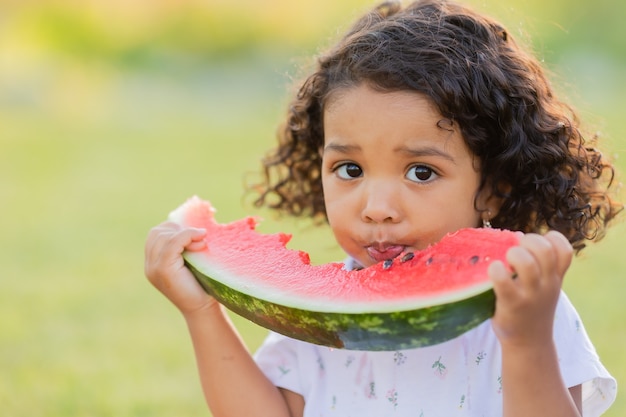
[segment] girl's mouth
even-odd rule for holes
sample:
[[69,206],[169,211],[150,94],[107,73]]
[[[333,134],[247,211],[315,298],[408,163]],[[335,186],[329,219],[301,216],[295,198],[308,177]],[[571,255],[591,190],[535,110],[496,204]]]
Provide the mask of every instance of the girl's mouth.
[[395,258],[403,252],[405,248],[403,245],[395,245],[379,244],[377,245],[371,245],[366,248],[369,256],[376,261],[379,262]]

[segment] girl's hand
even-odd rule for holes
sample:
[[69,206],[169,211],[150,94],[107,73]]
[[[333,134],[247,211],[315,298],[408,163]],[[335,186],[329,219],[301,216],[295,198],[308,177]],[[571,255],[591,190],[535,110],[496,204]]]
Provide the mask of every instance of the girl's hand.
[[184,264],[182,254],[185,250],[192,251],[198,251],[207,248],[204,239],[206,233],[205,229],[185,228],[171,222],[165,222],[155,227],[149,232],[145,247],[145,274],[149,281],[173,303],[184,315],[212,305],[216,303],[215,299],[208,295],[197,281],[190,271]]
[[507,254],[507,260],[513,271],[506,268],[502,262],[496,261],[489,267],[489,274],[493,282],[496,296],[496,308],[492,323],[495,332],[502,345],[513,344],[518,346],[531,345],[543,341],[552,341],[552,330],[554,315],[564,276],[571,262],[573,254],[572,246],[560,232],[550,231],[544,236],[529,234],[521,237],[519,245],[510,249]]

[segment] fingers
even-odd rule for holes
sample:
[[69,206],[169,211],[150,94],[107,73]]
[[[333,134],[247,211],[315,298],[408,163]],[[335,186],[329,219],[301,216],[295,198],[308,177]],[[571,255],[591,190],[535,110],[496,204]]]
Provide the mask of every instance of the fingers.
[[495,279],[513,279],[522,276],[527,285],[537,285],[542,277],[555,277],[562,279],[570,265],[573,255],[573,250],[569,242],[560,232],[550,231],[544,236],[536,234],[527,234],[520,238],[519,245],[510,249],[507,253],[506,259],[512,269],[508,271],[502,263],[496,262],[491,270]]
[[201,238],[203,240],[197,241],[193,241],[188,244],[185,248],[187,251],[200,251],[204,250],[207,246],[205,241]]
[[541,236],[536,234],[528,234],[520,239],[519,246],[511,248],[507,254],[507,260],[517,274],[524,278],[523,282],[530,286],[536,286],[540,284],[542,276],[553,276],[555,269],[555,254],[551,244],[548,240]]
[[571,263],[573,255],[573,250],[571,245],[563,235],[558,232],[552,231],[543,236],[536,234],[528,234],[521,237],[518,246],[511,248],[507,253],[506,259],[509,264],[508,268],[503,262],[496,261],[491,264],[488,271],[493,283],[496,294],[502,301],[507,300],[511,302],[539,302],[545,296],[547,300],[551,300],[558,296],[565,274]]
[[488,271],[493,283],[496,296],[496,309],[492,323],[501,342],[525,343],[551,337],[553,317],[560,292],[563,278],[572,260],[573,250],[566,238],[559,232],[550,232],[543,236],[536,234],[528,234],[521,237],[518,246],[509,249],[506,256],[507,266],[504,262],[496,261],[491,264]]
[[555,231],[550,231],[544,236],[552,245],[557,256],[556,272],[561,276],[564,276],[571,264],[573,257],[573,248],[571,244],[564,235]]
[[178,224],[170,222],[165,222],[151,229],[148,235],[145,246],[145,269],[146,275],[150,278],[155,272],[172,270],[181,267],[183,263],[181,255],[185,250],[196,251],[202,250],[207,247],[204,238],[206,234],[206,230],[197,228],[183,228]]
[[207,230],[199,228],[183,228],[178,224],[171,222],[166,222],[157,226],[150,230],[146,243],[146,255],[153,254],[160,251],[164,245],[173,249],[174,252],[182,253],[185,250],[202,250],[206,245],[204,238]]
[[187,228],[171,222],[165,222],[151,229],[148,235],[145,246],[145,261],[144,268],[145,274],[151,284],[171,301],[184,314],[206,307],[216,302],[204,289],[186,266],[183,256],[183,252],[201,250],[206,248],[206,230],[197,228]]

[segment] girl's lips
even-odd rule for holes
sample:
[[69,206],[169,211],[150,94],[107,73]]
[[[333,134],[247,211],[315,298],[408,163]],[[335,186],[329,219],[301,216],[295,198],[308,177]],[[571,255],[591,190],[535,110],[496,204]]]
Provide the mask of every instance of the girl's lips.
[[366,249],[370,257],[379,262],[395,258],[403,252],[405,248],[403,245],[392,245],[388,246],[383,246],[379,247],[373,246],[368,246]]

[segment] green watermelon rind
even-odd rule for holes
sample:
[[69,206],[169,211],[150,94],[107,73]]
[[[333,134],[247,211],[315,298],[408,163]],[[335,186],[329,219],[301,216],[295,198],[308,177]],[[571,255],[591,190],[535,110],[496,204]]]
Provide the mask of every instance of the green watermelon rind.
[[417,348],[442,343],[457,337],[472,329],[493,316],[495,305],[495,296],[492,288],[488,288],[478,294],[455,302],[410,310],[392,312],[346,313],[315,311],[301,309],[283,305],[252,296],[232,288],[206,275],[186,260],[188,267],[205,290],[231,311],[261,326],[287,336],[315,344],[335,348],[354,350],[387,351]]

